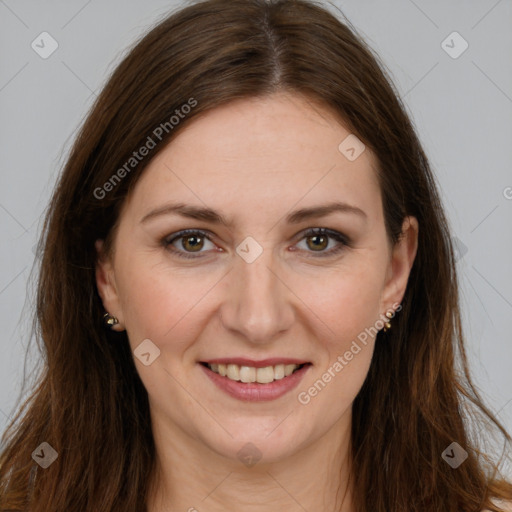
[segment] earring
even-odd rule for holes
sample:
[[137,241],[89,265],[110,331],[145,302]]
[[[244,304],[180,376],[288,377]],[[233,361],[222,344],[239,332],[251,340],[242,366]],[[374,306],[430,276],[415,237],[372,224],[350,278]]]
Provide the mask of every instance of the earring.
[[111,328],[119,323],[118,319],[107,312],[103,316],[105,324],[109,326]]
[[[388,322],[385,322],[383,329],[384,332],[386,332],[391,329],[391,324],[388,320]],[[390,320],[395,315],[389,311],[387,312],[386,313],[386,317]]]

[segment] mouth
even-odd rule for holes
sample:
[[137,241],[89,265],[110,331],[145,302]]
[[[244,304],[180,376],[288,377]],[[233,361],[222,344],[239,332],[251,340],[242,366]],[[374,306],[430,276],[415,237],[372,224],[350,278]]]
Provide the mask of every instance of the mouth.
[[204,361],[199,364],[211,383],[220,390],[235,399],[247,402],[262,402],[274,400],[288,393],[298,386],[304,376],[312,365],[312,363],[289,359],[271,359],[263,361],[255,361],[243,359],[219,359],[210,361]]
[[213,372],[230,380],[243,383],[248,383],[269,384],[275,381],[286,378],[311,363],[293,364],[280,364],[264,366],[265,367],[242,365],[231,363],[213,363],[201,362],[201,364]]

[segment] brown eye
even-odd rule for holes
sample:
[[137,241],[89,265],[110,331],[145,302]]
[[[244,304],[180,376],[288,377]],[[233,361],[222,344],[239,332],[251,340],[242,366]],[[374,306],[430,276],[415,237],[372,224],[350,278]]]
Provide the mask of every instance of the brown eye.
[[182,243],[182,247],[186,250],[192,252],[196,252],[202,249],[203,245],[204,245],[204,241],[203,237],[196,235],[187,235],[182,237],[181,236]]
[[302,233],[302,238],[300,244],[304,243],[302,250],[311,255],[311,253],[316,253],[315,256],[320,257],[334,256],[351,246],[349,238],[345,235],[339,232],[325,228],[313,228]]
[[202,249],[210,249],[206,246],[205,248],[205,242],[211,244],[213,250],[216,246],[211,240],[209,235],[205,232],[191,229],[192,230],[185,230],[174,234],[162,240],[163,246],[176,255],[186,258],[195,258],[205,256],[208,251]]
[[308,247],[315,251],[319,250],[321,251],[327,248],[328,244],[328,237],[324,235],[315,235],[307,237],[307,242]]

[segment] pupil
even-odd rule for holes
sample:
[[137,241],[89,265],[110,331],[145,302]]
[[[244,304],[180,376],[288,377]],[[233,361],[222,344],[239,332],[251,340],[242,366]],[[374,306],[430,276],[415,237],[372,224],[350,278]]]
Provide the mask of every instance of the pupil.
[[[201,242],[198,242],[194,243],[193,240],[200,240],[200,237],[196,236],[190,236],[186,238],[185,244],[190,244],[192,249],[199,247],[201,244]],[[187,248],[186,245],[185,248]]]
[[320,243],[314,242],[313,241],[313,245],[314,249],[316,247],[317,249],[320,248],[322,249],[326,247],[325,241],[326,243],[327,239],[325,236],[320,235],[316,235],[310,238],[317,241],[320,240],[322,241]]

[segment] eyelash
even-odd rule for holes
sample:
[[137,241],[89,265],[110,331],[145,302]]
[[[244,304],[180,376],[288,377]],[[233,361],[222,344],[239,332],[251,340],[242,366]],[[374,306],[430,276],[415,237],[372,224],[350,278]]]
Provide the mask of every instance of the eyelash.
[[[350,246],[350,240],[344,235],[336,231],[325,228],[310,228],[302,233],[300,240],[313,236],[326,236],[339,242],[339,245],[328,251],[320,251],[315,257],[329,257],[337,254],[345,248]],[[214,243],[209,233],[205,231],[197,229],[187,229],[167,237],[162,240],[162,244],[171,252],[179,257],[187,259],[196,259],[202,257],[198,255],[191,255],[194,253],[188,253],[177,249],[172,246],[172,242],[191,235],[199,235]]]

